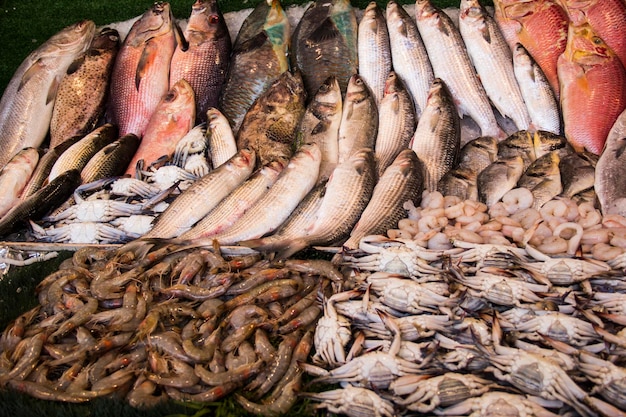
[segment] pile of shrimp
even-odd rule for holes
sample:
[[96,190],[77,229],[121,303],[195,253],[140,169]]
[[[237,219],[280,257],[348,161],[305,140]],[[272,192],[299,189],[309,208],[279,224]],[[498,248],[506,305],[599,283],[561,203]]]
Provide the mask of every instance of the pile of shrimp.
[[408,216],[398,222],[398,229],[387,230],[388,237],[412,239],[421,246],[432,249],[450,249],[456,240],[477,244],[513,245],[523,247],[530,244],[544,254],[552,256],[583,256],[606,262],[626,253],[626,218],[620,215],[603,215],[589,202],[577,202],[568,198],[558,198],[550,200],[539,208],[535,208],[533,194],[526,188],[520,187],[508,191],[500,201],[489,207],[484,203],[473,200],[463,200],[456,196],[444,196],[438,191],[424,193],[420,204],[417,208],[409,201],[405,206]]

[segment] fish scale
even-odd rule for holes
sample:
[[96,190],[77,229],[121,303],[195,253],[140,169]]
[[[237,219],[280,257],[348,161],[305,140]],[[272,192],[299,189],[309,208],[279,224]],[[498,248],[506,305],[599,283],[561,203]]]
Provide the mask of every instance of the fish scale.
[[380,104],[384,94],[385,81],[392,68],[391,46],[390,45],[389,33],[384,15],[382,9],[374,2],[370,2],[366,8],[363,16],[358,26],[357,48],[358,52],[358,71],[371,89],[377,104]]
[[416,4],[416,22],[433,68],[435,77],[440,78],[445,82],[456,103],[460,115],[469,115],[480,127],[482,136],[492,136],[503,139],[506,135],[498,125],[486,93],[476,73],[459,32],[449,16],[435,6],[428,0],[418,0]]

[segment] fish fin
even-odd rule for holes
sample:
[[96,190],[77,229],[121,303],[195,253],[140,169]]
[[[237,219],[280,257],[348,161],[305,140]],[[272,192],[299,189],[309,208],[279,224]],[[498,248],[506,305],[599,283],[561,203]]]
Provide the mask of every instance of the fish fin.
[[316,135],[327,131],[331,124],[327,121],[320,121],[313,129],[311,132],[312,135]]
[[71,63],[66,72],[66,75],[70,75],[77,71],[83,63],[85,60],[85,55],[82,55],[82,56],[76,59]]
[[268,35],[264,32],[259,32],[258,34],[249,39],[237,46],[233,49],[233,53],[243,53],[251,51],[258,49],[268,41]]
[[436,116],[431,117],[429,120],[429,125],[430,131],[434,133],[436,129],[439,122],[440,116],[440,111],[436,111]]
[[56,76],[52,81],[47,94],[46,99],[46,105],[50,103],[55,100],[60,83],[62,78],[61,76]]
[[298,238],[284,242],[284,248],[279,251],[276,255],[274,259],[283,260],[281,259],[286,259],[290,257],[300,251],[308,247],[307,239]]
[[189,48],[189,43],[187,39],[185,37],[183,32],[181,28],[174,18],[172,18],[174,28],[174,32],[177,43],[179,45],[182,52],[186,52]]
[[341,35],[337,27],[331,18],[327,17],[308,37],[306,41],[308,45],[309,44],[318,44],[330,40],[337,38]]
[[20,83],[18,87],[18,91],[36,74],[40,71],[42,65],[40,60],[37,60],[26,70],[22,76],[21,82]]
[[158,52],[157,47],[155,43],[149,41],[145,46],[143,50],[137,66],[135,77],[135,85],[137,90],[139,90],[140,83],[143,78],[149,70],[151,66],[154,62],[154,60]]
[[619,142],[621,142],[621,146],[616,149],[615,154],[616,159],[620,159],[622,154],[623,154],[626,149],[626,140],[623,139]]
[[487,25],[483,25],[480,30],[480,33],[485,41],[489,44],[491,44],[491,35],[489,29]]
[[443,18],[439,17],[438,22],[438,28],[442,34],[448,37],[451,35],[450,32],[447,27],[443,22]]

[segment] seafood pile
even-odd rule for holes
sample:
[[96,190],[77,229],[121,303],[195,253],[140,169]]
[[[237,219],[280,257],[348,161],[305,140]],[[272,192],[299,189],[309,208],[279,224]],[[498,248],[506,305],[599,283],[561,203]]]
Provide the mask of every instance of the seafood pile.
[[200,250],[175,245],[135,241],[115,250],[87,247],[78,251],[37,286],[39,305],[18,317],[2,334],[0,384],[42,399],[79,403],[119,393],[134,407],[149,408],[169,399],[210,403],[233,393],[244,409],[259,414],[285,413],[296,400],[302,381],[302,373],[297,363],[305,361],[312,347],[314,326],[322,310],[316,298],[328,296],[332,285],[340,284],[342,274],[327,261],[290,259],[282,263],[270,263],[255,251],[217,246]]

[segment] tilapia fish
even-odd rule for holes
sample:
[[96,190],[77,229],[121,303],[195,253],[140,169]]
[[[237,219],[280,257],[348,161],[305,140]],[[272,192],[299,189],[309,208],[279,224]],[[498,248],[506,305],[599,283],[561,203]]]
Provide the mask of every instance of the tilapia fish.
[[194,226],[179,237],[182,239],[193,239],[210,237],[224,232],[229,228],[272,186],[287,163],[287,161],[275,160],[262,167],[254,173],[244,182],[234,190]]
[[378,127],[378,108],[376,104],[375,99],[369,87],[359,74],[354,74],[350,78],[343,104],[341,123],[339,127],[338,144],[338,163],[342,163],[350,157],[352,153],[363,148],[374,148],[374,143],[377,135]]
[[471,59],[489,98],[500,114],[513,120],[518,130],[527,129],[531,121],[513,70],[513,62],[511,50],[504,38],[497,24],[477,0],[461,0],[459,23],[459,29]]
[[47,181],[50,182],[56,177],[69,170],[76,169],[80,172],[94,155],[105,146],[115,141],[118,137],[118,131],[116,127],[111,124],[105,124],[88,134],[65,151],[58,157],[55,163],[52,167]]
[[50,124],[50,148],[55,147],[63,141],[75,136],[84,135],[93,130],[104,113],[112,70],[120,45],[120,36],[116,30],[109,28],[104,28],[95,37],[85,54],[76,59],[69,67],[59,86]]
[[368,4],[358,25],[358,29],[357,44],[359,73],[371,89],[378,105],[383,98],[385,82],[389,73],[392,68],[392,58],[389,34],[383,10],[373,1]]
[[337,77],[342,93],[345,93],[350,77],[358,71],[358,48],[357,44],[358,28],[355,12],[350,4],[349,0],[315,0],[305,11],[298,23],[292,36],[292,52],[291,56],[292,66],[302,72],[305,88],[310,98],[316,93],[323,82],[331,75]]
[[562,192],[561,177],[559,165],[560,161],[559,151],[552,151],[536,159],[524,172],[517,183],[517,187],[524,187],[530,190],[533,195],[533,207],[538,208]]
[[569,28],[567,47],[558,60],[558,72],[561,89],[561,106],[565,136],[578,152],[584,148],[597,155],[601,154],[608,133],[619,115],[626,107],[626,70],[616,55],[593,30],[588,23],[575,27],[572,23]]
[[323,199],[318,209],[315,222],[311,226],[306,235],[296,239],[284,241],[279,250],[278,257],[284,259],[311,245],[331,245],[346,239],[367,205],[369,201],[376,182],[376,170],[373,150],[365,148],[352,154],[350,158],[342,163],[338,164],[326,185]]
[[494,17],[512,50],[517,42],[523,45],[541,68],[549,82],[557,99],[560,97],[557,70],[557,59],[564,52],[567,41],[567,29],[569,21],[567,14],[557,0],[494,0],[495,13]]
[[147,124],[139,147],[127,167],[126,172],[132,176],[134,175],[137,162],[143,159],[145,166],[149,166],[163,156],[170,157],[174,154],[178,141],[184,137],[194,126],[196,113],[194,92],[191,86],[185,79],[181,79],[165,94],[156,107]]
[[223,16],[219,8],[217,0],[197,0],[192,6],[192,11],[183,34],[188,44],[186,50],[180,43],[175,50],[171,60],[169,85],[171,89],[177,81],[183,78],[189,82],[195,94],[196,106],[196,123],[206,122],[207,110],[211,107],[217,107],[219,103],[219,97],[226,79],[232,46],[229,31]]
[[425,166],[425,190],[434,191],[440,179],[457,164],[460,147],[461,132],[460,127],[460,119],[451,95],[444,82],[436,77],[432,85],[426,107],[419,120],[410,146]]
[[140,144],[140,139],[135,135],[131,133],[125,135],[99,150],[87,163],[81,171],[81,178],[83,185],[97,180],[122,175]]
[[242,149],[227,162],[196,181],[187,189],[180,194],[168,207],[165,211],[158,216],[153,227],[144,237],[170,238],[179,236],[188,230],[196,223],[205,216],[219,203],[250,176],[254,168],[256,159],[254,150]]
[[442,79],[446,84],[456,104],[460,115],[468,115],[479,125],[482,136],[492,136],[503,139],[506,135],[498,125],[492,108],[486,93],[476,73],[466,49],[459,31],[449,16],[439,9],[432,5],[431,0],[416,0],[416,22],[424,43],[436,77]]
[[0,172],[0,188],[2,192],[0,195],[0,216],[6,214],[19,200],[20,195],[24,189],[39,160],[39,151],[35,148],[25,148],[17,153],[4,167]]
[[320,87],[314,97],[309,101],[304,114],[300,122],[296,135],[297,144],[312,143],[318,144],[322,153],[322,158],[319,175],[320,179],[327,179],[334,169],[337,164],[339,155],[338,142],[339,128],[342,116],[343,101],[338,81],[335,76],[330,76]]
[[498,144],[497,159],[510,158],[518,156],[523,160],[523,170],[526,170],[533,161],[537,159],[532,132],[522,130],[512,134]]
[[626,39],[623,30],[626,26],[626,3],[622,0],[560,0],[572,22],[577,25],[587,22],[591,25],[593,29],[617,55],[624,66],[626,67]]
[[276,230],[288,217],[314,186],[318,178],[321,153],[318,144],[305,144],[296,152],[270,189],[251,207],[243,215],[235,224],[223,233],[205,239],[196,239],[197,244],[210,243],[214,238],[224,245],[233,244],[240,241],[259,238]]
[[605,147],[598,160],[596,166],[594,186],[603,216],[613,214],[626,215],[626,109],[620,115],[612,127],[607,137]]
[[296,130],[305,111],[305,100],[306,96],[300,75],[297,71],[294,75],[289,71],[284,71],[253,104],[244,117],[241,127],[236,136],[236,142],[239,149],[246,147],[253,149],[257,154],[261,164],[266,164],[273,160],[281,158],[289,158],[293,154]]
[[234,133],[237,134],[246,113],[255,100],[284,72],[289,68],[288,55],[290,40],[290,27],[288,18],[279,1],[273,0],[269,6],[266,1],[261,1],[244,21],[233,46],[227,79],[220,97],[219,107],[231,124]]
[[80,184],[80,171],[73,169],[63,173],[54,179],[48,184],[10,209],[0,221],[0,236],[5,236],[19,229],[23,224],[29,220],[37,220],[66,201]]
[[119,127],[120,135],[133,133],[142,138],[149,120],[156,107],[169,88],[169,72],[171,59],[177,43],[175,31],[179,30],[174,20],[169,3],[163,2],[158,2],[145,12],[133,25],[125,39],[116,59],[111,78],[110,94],[108,100],[108,112],[112,122]]
[[589,157],[590,155],[586,153],[571,152],[565,155],[560,158],[559,168],[561,173],[562,191],[562,195],[568,198],[572,198],[576,195],[591,189],[594,187],[595,177],[595,172],[597,160]]
[[478,174],[477,183],[479,200],[490,207],[501,199],[504,194],[515,187],[524,172],[524,162],[520,155],[500,158],[494,162]]
[[559,104],[549,82],[540,67],[521,44],[517,43],[513,50],[513,55],[514,73],[531,119],[532,129],[548,131],[557,134],[561,133],[561,125]]
[[372,193],[372,197],[351,232],[347,241],[342,244],[344,249],[357,249],[360,241],[364,236],[375,234],[385,234],[388,229],[396,228],[399,220],[407,215],[403,205],[408,201],[418,204],[424,189],[424,167],[415,153],[410,149],[405,149],[399,153],[391,165],[387,168],[379,179]]
[[0,156],[0,168],[22,149],[28,147],[38,148],[43,142],[49,129],[58,87],[68,68],[75,59],[87,50],[95,33],[95,22],[85,20],[67,27],[54,35],[28,55],[13,75],[0,100],[0,145],[2,149]]
[[408,148],[415,131],[417,124],[414,106],[412,98],[403,81],[398,77],[394,71],[391,71],[386,81],[384,95],[379,107],[379,119],[377,136],[375,142],[375,149],[377,160],[377,168],[379,177],[393,161],[402,149]]
[[416,114],[418,118],[425,108],[429,90],[434,78],[433,69],[423,42],[415,21],[404,8],[392,0],[387,3],[386,14],[387,26],[389,32],[393,66],[396,73],[404,82],[410,92],[414,102]]

